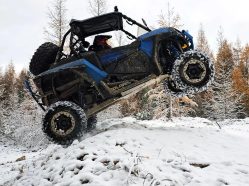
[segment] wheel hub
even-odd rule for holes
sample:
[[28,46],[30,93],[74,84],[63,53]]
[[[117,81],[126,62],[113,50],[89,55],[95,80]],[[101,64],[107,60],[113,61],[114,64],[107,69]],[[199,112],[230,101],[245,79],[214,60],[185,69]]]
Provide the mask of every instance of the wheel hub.
[[191,59],[193,60],[188,61],[185,65],[183,69],[183,75],[186,80],[190,83],[200,83],[205,77],[207,73],[206,69],[205,64],[204,64],[200,61],[195,59]]
[[51,124],[52,131],[56,134],[60,136],[65,136],[71,133],[73,130],[75,126],[75,120],[73,116],[70,113],[63,111],[57,113],[52,117]]
[[166,91],[170,93],[173,96],[178,97],[182,97],[186,95],[193,95],[197,93],[201,92],[207,89],[208,87],[212,82],[214,78],[214,67],[212,61],[206,56],[200,52],[196,51],[188,51],[181,54],[181,56],[177,59],[176,59],[172,68],[171,75],[164,85]]

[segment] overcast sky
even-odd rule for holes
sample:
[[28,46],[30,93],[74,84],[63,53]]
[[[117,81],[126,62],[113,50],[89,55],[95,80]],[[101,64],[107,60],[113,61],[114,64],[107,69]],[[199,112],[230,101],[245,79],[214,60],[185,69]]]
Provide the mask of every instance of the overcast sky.
[[[203,24],[206,34],[212,49],[215,51],[217,34],[220,26],[223,28],[225,37],[231,42],[235,42],[238,37],[241,40],[243,45],[249,41],[249,18],[248,13],[249,5],[249,1],[245,0],[168,0],[108,0],[109,11],[113,11],[113,6],[118,5],[120,11],[125,14],[139,21],[143,18],[147,21],[148,25],[157,26],[158,15],[163,11],[167,10],[167,3],[174,7],[176,12],[180,15],[185,28],[196,38],[200,23]],[[47,26],[48,19],[46,14],[48,6],[51,5],[52,0],[0,0],[0,67],[4,68],[8,63],[12,60],[18,70],[24,67],[28,67],[29,62],[36,49],[45,41],[43,32],[45,27]],[[91,15],[87,9],[88,5],[88,0],[68,0],[66,5],[68,10],[67,14],[68,18],[83,19],[87,18]]]

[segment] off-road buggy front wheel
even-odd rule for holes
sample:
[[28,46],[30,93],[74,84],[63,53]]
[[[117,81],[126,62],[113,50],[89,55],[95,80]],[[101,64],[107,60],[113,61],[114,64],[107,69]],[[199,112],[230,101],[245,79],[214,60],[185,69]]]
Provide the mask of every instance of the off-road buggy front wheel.
[[29,67],[29,71],[34,75],[38,75],[43,72],[49,69],[50,65],[55,61],[58,50],[59,52],[59,47],[56,45],[50,42],[46,42],[40,46],[34,54],[31,60]]
[[87,128],[87,119],[84,111],[81,107],[76,104],[72,102],[66,101],[59,101],[52,105],[51,106],[46,113],[43,120],[43,130],[46,135],[52,140],[57,143],[64,145],[68,145],[72,143],[73,141],[74,140],[79,138],[83,135]]
[[202,53],[198,51],[188,51],[184,53],[174,62],[174,63],[171,74],[171,78],[165,83],[166,90],[170,90],[169,91],[173,96],[177,96],[179,97],[187,95],[195,94],[202,91],[206,90],[213,80],[214,78],[214,69],[212,61],[205,55]]

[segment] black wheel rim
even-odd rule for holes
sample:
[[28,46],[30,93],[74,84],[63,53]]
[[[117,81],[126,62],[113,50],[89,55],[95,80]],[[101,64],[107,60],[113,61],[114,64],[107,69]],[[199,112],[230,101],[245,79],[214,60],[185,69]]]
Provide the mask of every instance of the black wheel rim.
[[206,82],[208,75],[208,71],[205,63],[204,62],[197,59],[190,59],[190,60],[184,63],[181,68],[181,77],[183,81],[190,85],[194,85],[196,86],[201,85]]
[[57,136],[61,136],[64,137],[68,135],[74,130],[75,126],[75,120],[72,114],[68,112],[64,111],[60,111],[53,115],[52,119],[51,120],[51,129]]

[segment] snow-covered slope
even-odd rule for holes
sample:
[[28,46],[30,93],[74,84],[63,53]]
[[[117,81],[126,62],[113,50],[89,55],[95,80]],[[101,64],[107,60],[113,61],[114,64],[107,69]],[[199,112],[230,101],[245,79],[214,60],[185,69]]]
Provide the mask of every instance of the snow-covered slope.
[[[12,185],[29,186],[33,185],[50,186],[54,185],[61,186],[76,186],[80,185],[103,186],[142,185],[140,186],[159,185],[237,185],[249,185],[249,119],[238,121],[228,120],[218,124],[201,118],[180,118],[170,122],[161,120],[143,121],[139,121],[133,118],[125,118],[121,119],[109,119],[98,123],[97,130],[90,134],[80,141],[75,141],[70,147],[64,148],[58,145],[52,144],[45,148],[36,152],[18,150],[11,144],[5,147],[4,142],[0,142],[0,185]],[[26,160],[17,161],[15,160],[21,157]]]

